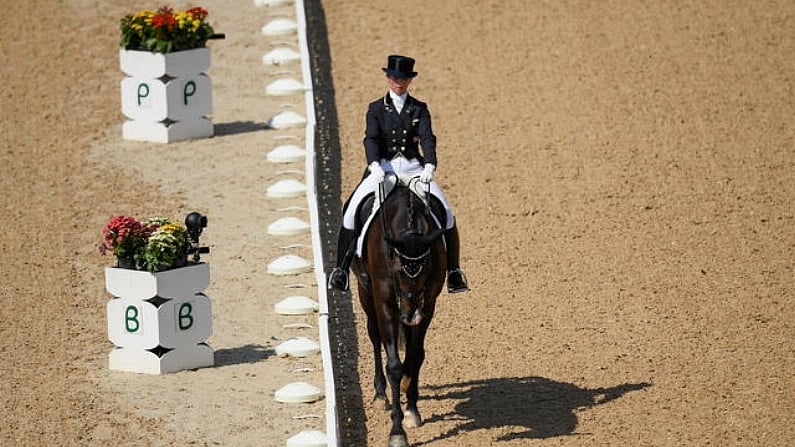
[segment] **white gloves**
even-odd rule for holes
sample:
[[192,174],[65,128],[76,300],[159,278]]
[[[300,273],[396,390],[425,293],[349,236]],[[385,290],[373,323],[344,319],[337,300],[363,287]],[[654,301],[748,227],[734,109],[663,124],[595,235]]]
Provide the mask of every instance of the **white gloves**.
[[372,176],[380,183],[384,181],[385,177],[385,173],[378,162],[372,162],[368,167],[371,176]]
[[425,164],[424,169],[419,178],[421,182],[425,183],[429,183],[433,180],[435,169],[435,165],[428,163],[430,164]]

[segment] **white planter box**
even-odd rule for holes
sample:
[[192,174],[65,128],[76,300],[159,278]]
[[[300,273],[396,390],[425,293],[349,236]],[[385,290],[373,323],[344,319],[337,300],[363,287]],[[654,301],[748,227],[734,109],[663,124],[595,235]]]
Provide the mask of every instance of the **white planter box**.
[[156,53],[152,52],[120,49],[120,66],[122,71],[128,75],[146,78],[159,78],[165,75],[172,77],[178,77],[191,75],[203,72],[210,68],[210,48],[204,47],[190,50],[168,53]]
[[128,140],[139,141],[145,141],[161,143],[166,143],[190,139],[210,137],[214,135],[214,125],[209,119],[203,118],[193,120],[182,121],[174,123],[154,122],[136,120],[129,120],[124,123],[122,127],[123,138]]
[[108,337],[117,348],[111,351],[109,365],[111,369],[148,373],[162,373],[214,365],[212,349],[205,343],[212,334],[211,301],[203,292],[210,284],[209,265],[202,263],[166,271],[153,273],[129,269],[107,268],[105,278],[107,291],[114,296],[107,304]]

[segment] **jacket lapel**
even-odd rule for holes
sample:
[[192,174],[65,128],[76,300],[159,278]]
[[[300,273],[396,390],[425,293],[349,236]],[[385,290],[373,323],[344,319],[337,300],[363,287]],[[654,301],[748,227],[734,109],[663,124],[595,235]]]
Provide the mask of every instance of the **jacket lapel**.
[[413,102],[413,98],[409,95],[407,95],[405,103],[400,113],[397,112],[397,110],[389,93],[386,93],[384,100],[384,104],[387,112],[397,117],[402,127],[408,131],[411,129],[411,115]]
[[402,124],[405,129],[410,131],[411,127],[411,115],[413,102],[413,98],[409,95],[407,95],[406,100],[399,116]]

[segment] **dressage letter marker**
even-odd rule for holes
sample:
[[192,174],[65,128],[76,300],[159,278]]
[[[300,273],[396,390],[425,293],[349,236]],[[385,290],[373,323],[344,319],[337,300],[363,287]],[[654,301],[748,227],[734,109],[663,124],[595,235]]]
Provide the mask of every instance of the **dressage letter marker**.
[[206,262],[156,273],[128,269],[106,268],[106,290],[114,296],[107,304],[108,337],[115,346],[109,357],[109,368],[119,370],[157,374],[214,365],[213,351],[205,342],[212,334],[211,301],[202,291],[209,286],[209,268]]
[[122,112],[129,119],[122,125],[123,139],[166,143],[185,139],[208,137],[214,135],[214,126],[207,117],[212,111],[212,87],[210,78],[203,72],[210,67],[210,55],[208,47],[170,53],[152,53],[144,51],[120,50],[121,69],[128,75],[121,83]]

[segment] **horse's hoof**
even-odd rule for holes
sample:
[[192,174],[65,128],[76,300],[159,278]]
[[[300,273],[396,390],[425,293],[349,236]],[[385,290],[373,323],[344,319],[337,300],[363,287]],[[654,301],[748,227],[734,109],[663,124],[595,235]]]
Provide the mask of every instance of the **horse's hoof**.
[[406,435],[390,435],[389,440],[388,447],[409,447]]
[[408,410],[404,413],[404,417],[403,424],[404,428],[416,428],[422,426],[422,419],[419,413],[412,411]]

